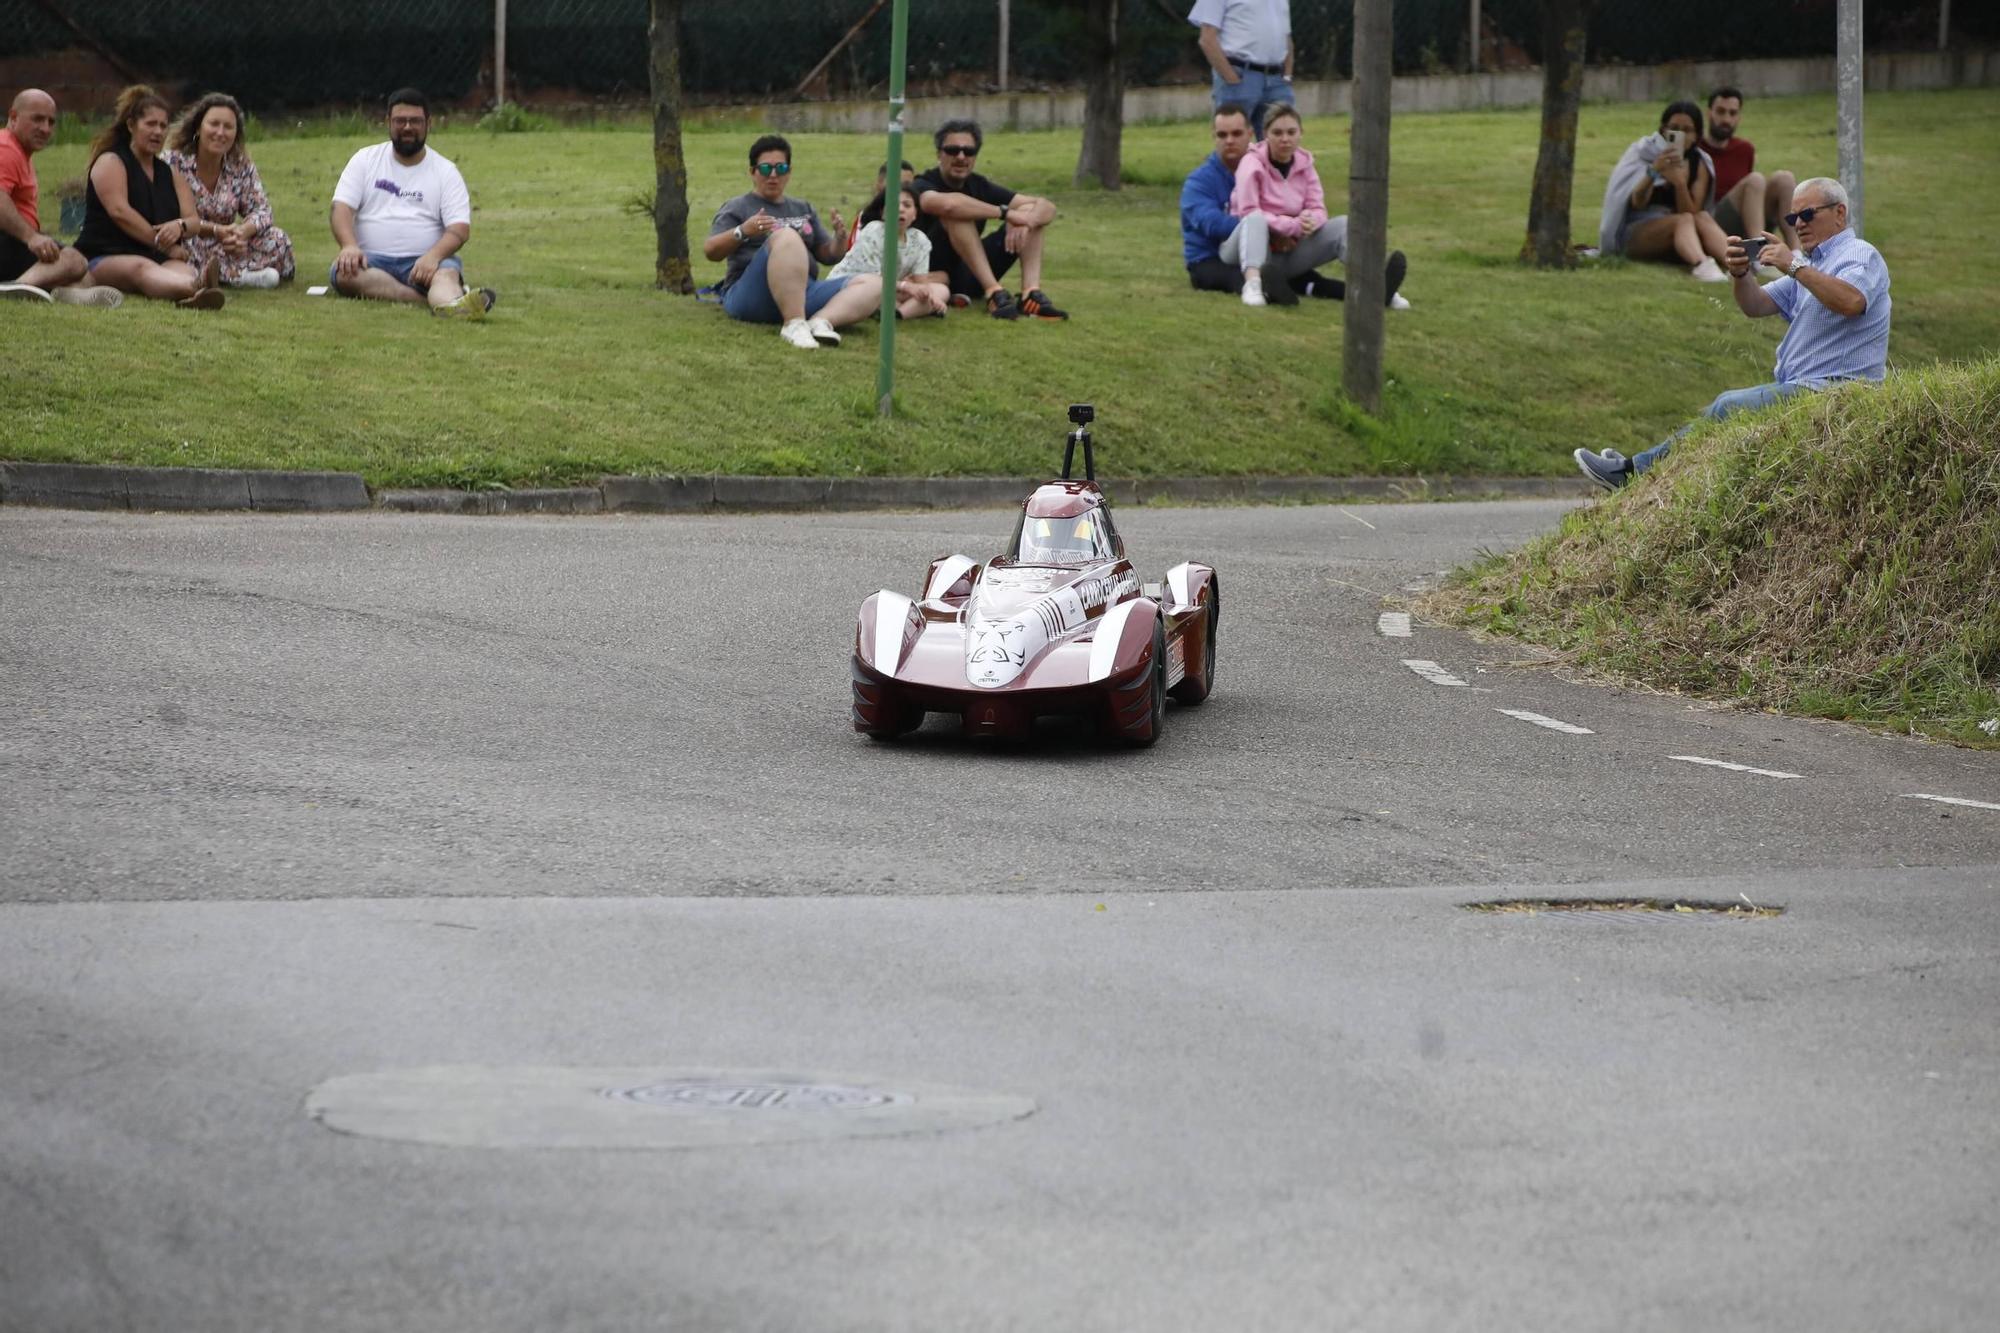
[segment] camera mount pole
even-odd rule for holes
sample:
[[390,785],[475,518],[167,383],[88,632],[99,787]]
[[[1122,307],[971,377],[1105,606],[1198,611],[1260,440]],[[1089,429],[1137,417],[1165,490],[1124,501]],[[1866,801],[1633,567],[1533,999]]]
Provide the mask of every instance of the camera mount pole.
[[907,63],[908,0],[896,0],[892,11],[888,133],[884,201],[884,241],[881,273],[882,301],[880,324],[880,361],[877,386],[877,412],[884,419],[893,416],[894,352],[899,261],[899,229],[894,221],[898,210],[890,205],[889,186],[899,184],[903,153],[905,94],[905,74]]

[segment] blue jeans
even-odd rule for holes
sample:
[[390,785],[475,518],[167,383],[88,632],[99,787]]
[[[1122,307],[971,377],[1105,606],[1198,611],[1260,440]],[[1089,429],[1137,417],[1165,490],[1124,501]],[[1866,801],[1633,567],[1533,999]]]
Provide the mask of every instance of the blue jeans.
[[1272,103],[1294,103],[1295,96],[1290,82],[1281,75],[1268,75],[1236,65],[1235,69],[1241,81],[1234,85],[1227,84],[1218,73],[1211,72],[1213,103],[1218,107],[1229,102],[1241,105],[1250,113],[1253,137],[1261,139],[1263,135],[1263,108]]
[[[1797,382],[1787,384],[1769,383],[1746,389],[1727,391],[1718,396],[1703,412],[1700,419],[1721,420],[1739,412],[1758,410],[1798,393],[1812,391],[1825,387],[1827,382]],[[1671,446],[1699,424],[1699,420],[1690,423],[1659,444],[1633,457],[1630,461],[1635,473],[1642,473],[1671,451]]]
[[[422,256],[392,256],[364,252],[369,267],[387,274],[405,286],[414,287],[411,276],[412,269]],[[463,281],[463,262],[455,255],[440,261],[439,270],[450,269],[456,271]],[[329,266],[329,285],[338,284],[338,260]]]
[[[781,313],[768,285],[769,246],[761,245],[739,278],[729,286],[723,296],[723,307],[729,317],[741,321],[769,324],[782,323]],[[820,279],[806,283],[804,306],[805,314],[809,319],[848,284],[848,277]]]

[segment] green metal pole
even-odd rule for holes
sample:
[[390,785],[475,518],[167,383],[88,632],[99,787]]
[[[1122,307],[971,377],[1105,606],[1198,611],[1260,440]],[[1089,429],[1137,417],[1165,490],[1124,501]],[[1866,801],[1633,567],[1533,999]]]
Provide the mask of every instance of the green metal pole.
[[881,351],[877,390],[879,416],[893,416],[894,352],[896,321],[896,291],[899,260],[898,196],[888,192],[887,186],[900,184],[900,169],[903,156],[908,0],[894,0],[892,16],[891,65],[889,84],[889,114],[884,207],[884,241],[882,265]]

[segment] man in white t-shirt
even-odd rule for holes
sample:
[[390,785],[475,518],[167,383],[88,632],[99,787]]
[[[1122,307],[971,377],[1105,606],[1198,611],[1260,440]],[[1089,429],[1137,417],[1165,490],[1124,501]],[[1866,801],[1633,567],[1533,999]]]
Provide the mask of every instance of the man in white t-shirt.
[[342,172],[331,207],[331,229],[341,251],[330,269],[330,283],[344,296],[413,302],[427,301],[434,314],[483,318],[497,300],[497,290],[464,286],[462,263],[456,254],[470,236],[470,196],[457,166],[427,146],[428,116],[425,95],[413,88],[402,88],[389,97],[390,141],[358,150]]

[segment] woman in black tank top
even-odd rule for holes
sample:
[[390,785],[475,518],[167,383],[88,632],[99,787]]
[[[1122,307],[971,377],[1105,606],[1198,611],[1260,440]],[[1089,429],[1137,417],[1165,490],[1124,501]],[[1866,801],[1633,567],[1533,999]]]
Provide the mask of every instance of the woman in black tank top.
[[94,283],[158,299],[170,299],[187,308],[218,309],[224,304],[215,262],[199,272],[187,260],[186,241],[215,225],[199,221],[190,189],[160,154],[166,138],[169,106],[151,89],[142,85],[126,88],[119,96],[112,124],[92,141],[86,191],[86,218],[76,246],[89,262]]

